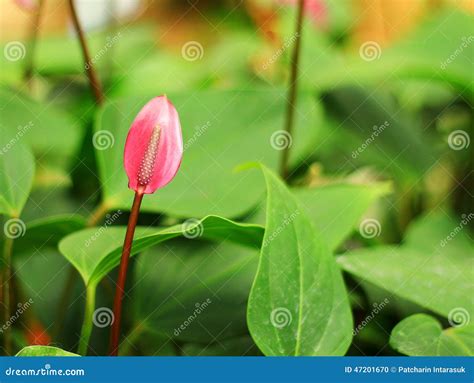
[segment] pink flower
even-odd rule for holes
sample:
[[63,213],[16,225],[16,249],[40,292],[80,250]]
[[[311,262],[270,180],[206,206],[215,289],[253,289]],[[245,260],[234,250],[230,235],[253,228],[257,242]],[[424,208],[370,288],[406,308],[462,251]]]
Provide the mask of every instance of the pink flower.
[[15,3],[21,8],[27,11],[31,11],[36,10],[36,9],[38,6],[39,0],[14,0]]
[[[323,0],[305,0],[305,14],[309,16],[316,25],[322,26],[326,25],[327,21],[327,9],[325,4]],[[280,3],[290,5],[297,5],[298,0],[280,0]]]
[[165,95],[154,98],[143,107],[133,122],[127,137],[124,154],[124,166],[129,179],[129,188],[139,192],[150,194],[169,183],[177,173],[182,159],[183,149],[181,127],[177,111]]

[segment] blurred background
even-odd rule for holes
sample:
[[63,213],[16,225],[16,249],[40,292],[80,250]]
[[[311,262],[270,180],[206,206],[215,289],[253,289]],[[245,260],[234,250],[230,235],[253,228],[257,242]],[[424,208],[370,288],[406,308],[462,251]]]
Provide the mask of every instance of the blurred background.
[[[309,136],[295,135],[294,142],[311,146],[293,161],[289,183],[294,186],[320,187],[343,181],[353,183],[390,182],[392,194],[370,207],[370,214],[381,222],[384,229],[369,246],[401,243],[410,224],[431,211],[440,210],[458,221],[472,213],[474,148],[472,143],[474,86],[474,2],[469,0],[308,0],[302,40],[299,82],[299,93],[309,94],[316,117]],[[296,0],[168,0],[157,1],[123,0],[76,0],[76,8],[104,94],[109,113],[119,110],[121,100],[153,94],[174,93],[189,95],[202,90],[285,90],[289,80],[289,62],[294,40]],[[72,212],[88,217],[94,213],[103,193],[92,141],[94,123],[101,115],[85,74],[82,54],[71,20],[67,0],[0,0],[1,89],[1,134],[7,136],[8,126],[25,129],[25,121],[33,121],[39,132],[31,138],[37,164],[32,194],[22,214],[25,221]],[[48,344],[54,337],[67,349],[74,349],[80,324],[83,289],[78,279],[65,287],[66,276],[52,283],[47,296],[30,311],[28,330],[16,333],[18,344]],[[411,304],[401,303],[379,317],[379,324],[358,337],[350,353],[356,355],[391,355],[395,352],[386,347],[388,334],[397,321],[415,310]],[[259,354],[249,337],[238,340],[223,350],[193,343],[188,346],[164,343],[159,348],[136,335],[141,344],[123,352],[138,355],[188,353]],[[356,310],[356,320],[364,317],[373,300],[380,297],[378,290],[366,285],[351,298],[366,308]],[[41,279],[41,262],[21,261],[23,275],[38,280],[23,289],[35,291],[46,282]],[[340,252],[367,245],[367,240],[355,232],[338,248]],[[143,218],[143,223],[173,224],[177,217],[151,214]],[[258,222],[249,211],[229,209],[228,218]],[[227,210],[198,199],[192,203],[203,207],[198,213],[220,213]],[[71,290],[72,303],[66,311],[57,311],[65,288]],[[107,335],[105,331],[93,339],[93,349],[102,354]],[[98,302],[108,302],[112,285],[104,282],[98,295]],[[260,106],[246,103],[244,98],[240,103],[243,116]],[[62,316],[60,329],[49,325],[54,315]],[[470,236],[473,220],[469,217],[464,234]],[[113,224],[126,224],[125,214]],[[16,251],[31,252],[26,243]],[[244,145],[240,150],[245,158],[246,149]],[[62,268],[52,260],[51,267]]]

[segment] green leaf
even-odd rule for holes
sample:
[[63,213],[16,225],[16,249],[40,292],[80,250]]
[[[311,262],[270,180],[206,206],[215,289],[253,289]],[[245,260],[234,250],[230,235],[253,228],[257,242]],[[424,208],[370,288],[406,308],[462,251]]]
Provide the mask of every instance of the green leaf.
[[163,339],[175,339],[179,342],[198,342],[207,344],[233,337],[248,334],[246,319],[246,309],[248,297],[258,262],[258,250],[245,247],[227,242],[212,242],[173,240],[155,247],[139,257],[134,273],[136,284],[132,292],[135,322],[146,328],[148,333],[159,333]]
[[[78,271],[82,277],[86,286],[96,286],[104,276],[120,263],[122,245],[126,229],[125,227],[103,227],[99,228],[90,228],[71,234],[59,242],[59,250]],[[185,235],[192,237],[202,236],[209,239],[220,239],[232,241],[256,248],[260,246],[264,227],[257,225],[237,223],[217,216],[209,216],[199,220],[188,221],[181,225],[177,225],[167,228],[137,227],[132,248],[132,256],[150,247],[166,240]]]
[[[337,86],[372,84],[378,81],[384,81],[406,79],[424,79],[450,84],[459,91],[470,97],[474,97],[474,83],[472,75],[472,57],[474,53],[474,46],[469,40],[472,33],[473,16],[460,10],[450,9],[432,16],[418,28],[399,42],[388,48],[382,48],[372,44],[372,53],[379,53],[379,57],[370,54],[370,48],[365,52],[369,60],[363,60],[364,55],[357,51],[343,62],[336,61],[331,65],[307,71],[311,77],[310,81],[317,87],[321,89],[328,89]],[[363,53],[364,46],[360,45]],[[438,27],[443,24],[443,28]]]
[[430,252],[447,248],[449,252],[455,250],[460,252],[473,250],[472,240],[469,235],[469,231],[467,227],[470,221],[474,219],[474,213],[464,214],[457,217],[442,210],[431,212],[411,224],[405,238],[404,242],[407,246]]
[[443,316],[447,317],[455,310],[461,308],[468,312],[470,316],[474,316],[474,305],[471,298],[472,282],[474,275],[474,271],[472,267],[472,256],[474,252],[472,246],[459,246],[463,241],[453,241],[454,246],[450,247],[451,241],[444,246],[440,243],[455,230],[460,237],[464,235],[458,232],[460,226],[450,226],[453,219],[446,215],[436,213],[422,218],[408,231],[406,244],[399,246],[382,246],[373,248],[356,250],[337,258],[344,270],[397,296],[417,304]]
[[35,164],[33,156],[28,147],[21,142],[21,138],[14,138],[3,134],[3,125],[0,137],[0,214],[5,214],[11,217],[19,217],[20,214],[28,198],[33,181],[35,170]]
[[79,356],[79,355],[66,351],[56,347],[48,346],[28,346],[19,351],[16,356],[26,357],[45,356],[61,356],[68,357]]
[[360,219],[367,210],[376,200],[390,191],[391,187],[389,183],[378,183],[374,184],[363,185],[351,184],[336,184],[314,188],[296,188],[292,190],[298,201],[310,218],[312,222],[331,250],[336,249],[343,242],[359,223]]
[[351,312],[341,273],[332,255],[319,232],[288,189],[270,170],[262,166],[267,185],[267,220],[265,234],[257,273],[250,294],[247,313],[249,330],[254,340],[262,352],[266,355],[344,355],[351,342],[352,334],[352,321]]
[[[23,253],[19,253],[15,242],[15,255],[13,258],[13,265],[17,279],[19,288],[23,295],[22,299],[25,301],[32,300],[31,306],[28,311],[32,310],[31,317],[35,318],[47,327],[50,334],[54,332],[53,327],[49,325],[57,322],[58,309],[64,310],[64,307],[60,307],[61,303],[61,296],[68,277],[68,271],[70,266],[67,261],[57,250],[49,247],[43,248],[40,246],[34,248],[20,249]],[[76,302],[73,300],[67,303],[66,312],[70,312]]]
[[[395,103],[385,91],[370,91],[360,88],[341,88],[328,93],[325,98],[325,103],[331,114],[338,124],[334,129],[344,128],[344,162],[349,157],[351,163],[359,163],[372,166],[377,165],[380,170],[396,176],[397,179],[415,181],[424,176],[427,171],[440,159],[432,145],[427,144],[428,137],[424,135],[420,125],[417,121],[413,121],[403,108]],[[339,149],[341,136],[337,136],[337,144]]]
[[[362,217],[369,207],[373,205],[376,200],[390,192],[392,189],[390,183],[386,182],[382,183],[364,184],[338,183],[316,187],[298,188],[292,188],[291,191],[298,201],[305,209],[305,211],[311,219],[313,224],[322,235],[332,251],[338,248],[343,242],[359,224]],[[251,222],[265,224],[265,208],[261,207],[256,214],[249,219]]]
[[416,314],[405,319],[398,323],[392,331],[390,338],[390,345],[399,352],[411,356],[474,356],[474,325],[470,324],[458,327],[453,327],[443,330],[441,324],[434,317],[424,314]]
[[[235,172],[237,166],[250,161],[262,162],[273,168],[277,168],[281,152],[271,146],[272,134],[283,126],[286,91],[262,90],[258,91],[200,91],[183,94],[168,94],[180,114],[185,150],[181,167],[175,179],[151,198],[144,199],[142,210],[153,212],[164,212],[170,215],[185,217],[199,217],[210,214],[232,217],[241,216],[257,205],[264,195],[265,186],[257,171]],[[97,151],[98,163],[106,204],[113,208],[128,210],[130,206],[131,194],[127,187],[128,181],[123,170],[123,147],[131,123],[142,106],[148,101],[148,96],[121,100],[107,105],[99,116],[96,126],[97,137],[114,136],[113,146]],[[320,109],[309,94],[300,94],[296,128],[292,142],[292,164],[296,164],[313,149]]]
[[24,236],[18,238],[15,242],[15,252],[21,253],[20,252],[33,248],[42,249],[40,248],[55,246],[61,239],[67,235],[82,229],[86,226],[86,221],[82,216],[76,215],[60,215],[58,216],[53,216],[37,219],[26,223],[27,229]]
[[26,142],[32,147],[34,153],[44,160],[47,158],[51,161],[53,158],[58,164],[63,164],[65,158],[70,158],[75,152],[78,147],[82,134],[80,125],[75,121],[66,113],[61,110],[57,109],[53,106],[35,101],[19,92],[14,91],[4,88],[0,88],[0,105],[3,105],[0,115],[0,129],[6,132],[4,139],[8,142],[10,140]]

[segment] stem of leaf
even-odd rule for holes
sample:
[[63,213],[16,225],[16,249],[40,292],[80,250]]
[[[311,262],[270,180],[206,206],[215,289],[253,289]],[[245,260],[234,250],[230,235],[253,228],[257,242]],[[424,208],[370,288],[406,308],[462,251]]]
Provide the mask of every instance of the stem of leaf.
[[31,87],[31,81],[33,76],[34,68],[34,59],[38,38],[41,18],[45,0],[39,0],[38,3],[37,8],[34,15],[29,34],[28,47],[28,51],[27,60],[25,66],[24,75],[24,79],[28,87]]
[[127,272],[129,259],[131,252],[135,230],[142,200],[144,194],[142,190],[136,191],[129,219],[123,247],[118,279],[115,296],[113,314],[114,321],[112,325],[109,355],[113,356],[117,356],[119,347],[120,329],[121,319],[122,303],[125,286]]
[[85,70],[89,80],[90,85],[97,103],[99,106],[103,104],[104,100],[104,96],[101,84],[92,62],[86,40],[75,9],[74,0],[69,0],[69,5],[73,23],[80,42],[81,47],[83,55],[84,63]]
[[[53,339],[55,339],[59,334],[62,328],[63,323],[65,319],[66,312],[65,308],[73,291],[76,280],[78,275],[76,270],[71,264],[69,267],[69,271],[64,289],[63,289],[57,310],[56,319],[54,326],[53,333]],[[91,214],[87,222],[87,227],[93,227],[97,225],[105,215],[109,209],[106,203],[102,202]]]
[[[11,270],[11,261],[13,245],[13,239],[9,237],[5,237],[3,253],[4,255],[3,282],[3,294],[4,316],[4,323],[9,323],[11,316],[10,288]],[[5,355],[11,355],[12,347],[11,326],[7,326],[3,333]]]
[[84,316],[83,324],[81,330],[80,338],[79,342],[78,351],[77,351],[79,355],[86,355],[88,347],[90,336],[92,332],[92,327],[93,323],[92,319],[94,314],[95,306],[95,286],[88,286],[86,289],[86,302]]
[[[286,112],[285,129],[291,139],[293,130],[294,120],[294,113],[296,105],[296,102],[299,59],[300,55],[301,38],[303,22],[303,17],[305,4],[305,0],[298,0],[298,5],[295,36],[295,43],[291,59],[291,69],[288,93],[288,99]],[[280,161],[280,174],[283,179],[288,178],[288,164],[290,152],[290,145],[286,145],[282,152],[282,155]]]

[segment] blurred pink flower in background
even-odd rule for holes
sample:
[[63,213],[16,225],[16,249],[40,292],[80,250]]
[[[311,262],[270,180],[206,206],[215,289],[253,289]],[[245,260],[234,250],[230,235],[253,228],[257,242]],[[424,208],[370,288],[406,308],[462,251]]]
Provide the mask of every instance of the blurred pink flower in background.
[[40,0],[14,0],[15,3],[21,8],[27,11],[32,11],[37,9]]
[[[323,27],[327,25],[327,20],[328,14],[327,7],[323,0],[305,0],[305,14],[318,26]],[[299,0],[277,0],[282,4],[296,6]]]

